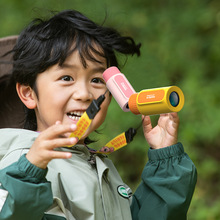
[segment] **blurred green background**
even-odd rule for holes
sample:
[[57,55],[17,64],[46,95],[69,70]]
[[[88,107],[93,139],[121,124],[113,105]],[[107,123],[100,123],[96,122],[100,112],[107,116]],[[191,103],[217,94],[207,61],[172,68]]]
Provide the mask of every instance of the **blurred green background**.
[[[131,35],[138,42],[142,42],[141,55],[140,59],[135,56],[127,58],[119,56],[123,71],[137,92],[144,89],[172,85],[177,85],[184,91],[186,102],[184,108],[179,114],[181,122],[179,133],[179,139],[183,144],[187,152],[197,167],[198,173],[198,181],[188,215],[188,220],[216,220],[220,219],[220,120],[219,110],[220,106],[220,0],[214,0],[109,0],[36,0],[0,0],[0,37],[16,35],[34,18],[47,16],[50,10],[59,11],[65,9],[75,9],[80,11],[96,22],[101,23],[105,20],[105,24],[115,28],[125,35]],[[147,159],[147,151],[149,147],[145,140],[141,128],[133,142],[123,149],[111,155],[123,179],[134,191],[140,180],[140,176]],[[115,136],[132,126],[137,127],[141,121],[140,117],[122,111],[115,101],[113,100],[108,113],[107,120],[99,131],[104,134],[98,143],[100,146]],[[158,116],[152,116],[153,124],[157,123]]]

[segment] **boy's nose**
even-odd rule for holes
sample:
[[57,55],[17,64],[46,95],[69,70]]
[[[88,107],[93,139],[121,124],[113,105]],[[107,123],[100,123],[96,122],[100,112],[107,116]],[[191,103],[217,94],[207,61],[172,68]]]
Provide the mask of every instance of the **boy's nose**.
[[93,99],[93,95],[87,85],[83,84],[78,85],[75,89],[74,89],[72,97],[73,97],[73,99],[82,101],[86,102],[84,101],[91,101]]

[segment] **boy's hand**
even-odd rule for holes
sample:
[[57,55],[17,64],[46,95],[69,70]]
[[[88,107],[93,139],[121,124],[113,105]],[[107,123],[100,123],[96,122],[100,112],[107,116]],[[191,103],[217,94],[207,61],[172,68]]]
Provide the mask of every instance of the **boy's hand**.
[[143,129],[145,137],[151,148],[156,149],[163,148],[177,143],[178,136],[179,118],[177,113],[168,113],[166,114],[161,114],[157,124],[158,125],[153,128],[152,127],[151,120],[149,116],[145,116],[143,120]]
[[30,149],[26,156],[29,161],[36,166],[40,168],[45,169],[50,161],[53,159],[64,159],[69,158],[73,155],[72,154],[68,152],[54,151],[55,148],[61,147],[67,145],[73,145],[77,143],[77,138],[73,138],[65,137],[64,134],[72,132],[76,130],[76,126],[75,124],[67,125],[63,125],[58,121],[57,120],[56,124],[41,132]]

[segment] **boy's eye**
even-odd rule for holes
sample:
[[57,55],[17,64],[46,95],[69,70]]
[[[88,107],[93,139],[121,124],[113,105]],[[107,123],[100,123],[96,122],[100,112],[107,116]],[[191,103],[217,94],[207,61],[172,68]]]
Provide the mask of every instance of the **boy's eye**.
[[67,76],[63,76],[62,75],[61,80],[66,81],[73,81],[73,78],[71,76],[65,75]]
[[92,81],[94,83],[98,83],[105,84],[104,80],[101,78],[93,78]]

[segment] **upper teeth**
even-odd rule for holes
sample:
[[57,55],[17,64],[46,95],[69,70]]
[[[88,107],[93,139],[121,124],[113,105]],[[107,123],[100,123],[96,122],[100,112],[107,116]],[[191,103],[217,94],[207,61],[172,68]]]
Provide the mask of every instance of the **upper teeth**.
[[83,113],[84,112],[78,111],[74,111],[69,113],[71,115],[75,115],[81,117]]
[[70,112],[68,113],[68,117],[69,117],[74,120],[79,120],[83,113],[82,111],[72,111],[74,112]]

